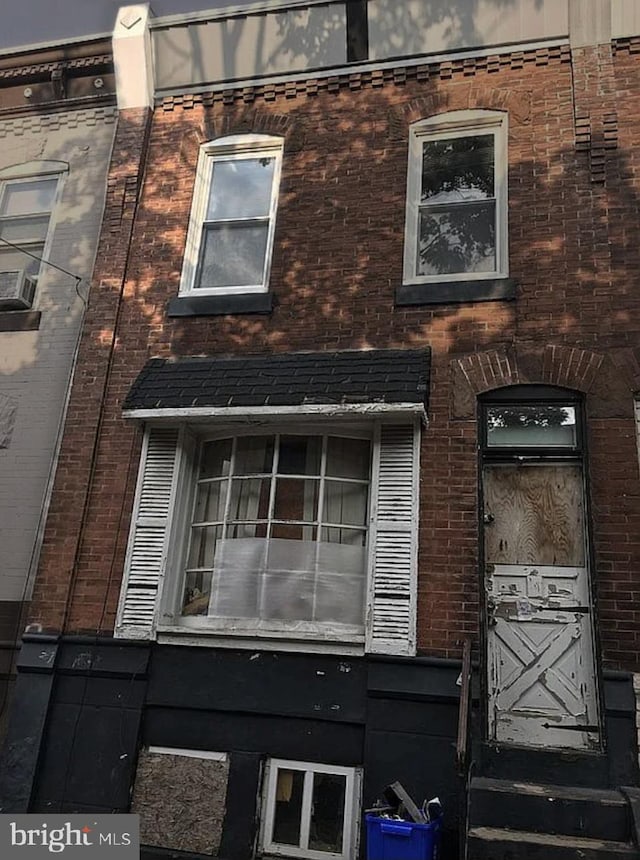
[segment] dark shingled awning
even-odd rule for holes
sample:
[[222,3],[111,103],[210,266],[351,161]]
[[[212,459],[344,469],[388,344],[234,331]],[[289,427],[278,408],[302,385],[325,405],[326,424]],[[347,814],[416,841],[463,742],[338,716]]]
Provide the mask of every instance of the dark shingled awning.
[[427,404],[430,361],[430,349],[424,348],[412,350],[376,350],[258,355],[235,357],[192,357],[175,360],[152,359],[146,364],[130,390],[122,408],[127,411],[136,410],[199,407],[242,407],[293,406],[309,404],[341,405],[375,403],[391,404],[404,403]]

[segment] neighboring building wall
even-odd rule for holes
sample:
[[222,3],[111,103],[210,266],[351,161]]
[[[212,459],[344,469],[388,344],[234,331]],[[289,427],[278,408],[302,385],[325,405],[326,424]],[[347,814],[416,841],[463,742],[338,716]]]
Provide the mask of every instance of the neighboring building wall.
[[[4,55],[0,59],[0,187],[3,193],[14,183],[46,177],[57,180],[56,196],[52,206],[45,245],[29,249],[47,261],[40,264],[32,307],[21,310],[0,305],[0,625],[2,738],[15,672],[14,664],[38,562],[69,391],[103,214],[107,167],[111,156],[115,118],[110,43],[97,42]],[[30,257],[17,251],[9,261],[6,244],[0,241],[1,270],[37,266]],[[6,237],[18,242],[20,234],[6,232]]]
[[[26,574],[36,570],[39,548],[38,534],[43,524],[49,477],[54,461],[78,335],[89,288],[98,234],[102,220],[106,170],[111,151],[115,110],[101,108],[0,121],[0,170],[31,163],[36,176],[39,161],[59,161],[61,189],[51,220],[48,260],[84,279],[78,285],[73,277],[44,264],[41,269],[34,308],[41,316],[36,331],[1,331],[0,336],[0,385],[4,396],[15,402],[11,434],[0,450],[0,601],[20,602],[30,597]],[[0,312],[0,325],[9,323],[16,313]]]

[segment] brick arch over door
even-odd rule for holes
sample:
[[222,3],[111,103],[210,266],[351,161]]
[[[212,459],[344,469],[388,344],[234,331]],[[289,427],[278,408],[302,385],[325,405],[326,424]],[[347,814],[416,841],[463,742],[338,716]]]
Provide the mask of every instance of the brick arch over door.
[[551,344],[521,343],[514,346],[472,353],[450,361],[451,381],[451,414],[453,419],[475,419],[477,397],[482,393],[502,387],[523,384],[555,385],[583,392],[587,397],[587,413],[594,417],[633,417],[633,368],[625,366],[618,356],[594,352],[580,347]]

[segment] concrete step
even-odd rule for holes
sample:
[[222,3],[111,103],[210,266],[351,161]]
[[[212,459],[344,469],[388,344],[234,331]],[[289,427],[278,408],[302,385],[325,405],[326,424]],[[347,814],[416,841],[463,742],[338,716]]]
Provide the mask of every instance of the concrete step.
[[627,843],[552,834],[545,834],[490,827],[473,827],[468,831],[467,848],[467,860],[640,860],[638,849]]
[[618,791],[610,790],[475,777],[471,780],[469,800],[469,826],[494,828],[606,840],[625,843],[632,840],[632,824],[630,812],[626,798]]
[[572,785],[595,788],[608,785],[609,774],[606,756],[600,752],[576,750],[539,749],[483,743],[478,748],[478,768],[482,775],[491,778],[549,784]]

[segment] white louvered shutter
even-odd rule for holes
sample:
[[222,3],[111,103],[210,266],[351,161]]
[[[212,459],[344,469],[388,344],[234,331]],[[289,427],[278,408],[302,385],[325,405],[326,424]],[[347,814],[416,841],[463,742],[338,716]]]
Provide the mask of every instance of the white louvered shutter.
[[375,451],[373,488],[374,496],[371,560],[371,579],[367,620],[367,651],[371,653],[410,655],[415,653],[418,507],[419,433],[417,424],[381,425],[379,442]]
[[124,575],[116,626],[116,636],[143,639],[152,638],[157,610],[159,586],[166,562],[170,512],[173,505],[179,433],[177,429],[152,428],[147,431],[143,448]]

